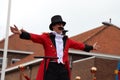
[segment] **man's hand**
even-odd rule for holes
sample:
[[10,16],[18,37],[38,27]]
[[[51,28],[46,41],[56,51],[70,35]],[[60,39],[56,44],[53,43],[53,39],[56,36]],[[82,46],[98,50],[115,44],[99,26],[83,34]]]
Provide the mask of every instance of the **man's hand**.
[[96,50],[100,47],[97,43],[96,41],[93,45],[93,50]]
[[15,27],[10,26],[11,32],[15,34],[21,34],[22,32],[18,29],[16,25],[13,26]]

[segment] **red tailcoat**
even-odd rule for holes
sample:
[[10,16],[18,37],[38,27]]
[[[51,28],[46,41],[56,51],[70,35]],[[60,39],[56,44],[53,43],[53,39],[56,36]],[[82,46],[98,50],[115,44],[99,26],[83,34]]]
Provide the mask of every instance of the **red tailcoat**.
[[120,69],[118,72],[118,80],[120,80]]
[[[31,40],[34,42],[42,44],[44,48],[45,52],[45,56],[50,56],[57,57],[56,49],[51,40],[50,37],[49,33],[43,33],[42,35],[38,35],[30,33]],[[65,66],[69,73],[69,77],[70,77],[70,73],[69,60],[68,52],[69,48],[72,48],[82,50],[86,47],[85,46],[83,43],[79,43],[72,40],[68,38],[67,38],[64,49],[63,53],[64,51],[63,56],[63,61],[65,64]],[[44,60],[43,60],[40,65],[36,79],[37,80],[43,80],[44,72]],[[50,60],[48,59],[46,63],[46,70],[48,66]]]

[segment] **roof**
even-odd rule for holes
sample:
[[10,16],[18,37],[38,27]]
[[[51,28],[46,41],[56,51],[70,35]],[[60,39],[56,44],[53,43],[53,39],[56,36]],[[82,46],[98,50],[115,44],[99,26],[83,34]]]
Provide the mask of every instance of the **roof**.
[[99,48],[96,50],[91,51],[94,52],[102,53],[106,54],[119,55],[120,55],[120,49],[119,51],[120,47],[120,36],[119,38],[120,34],[120,28],[115,26],[109,25],[110,26],[106,25],[102,25],[102,26],[96,28],[88,31],[81,34],[79,34],[75,36],[74,36],[70,38],[76,41],[80,42],[80,41],[90,45],[92,45],[97,42],[97,45],[99,45]]
[[[41,53],[42,47],[43,46],[36,43],[31,42],[33,41],[28,40],[24,40],[19,38],[19,35],[15,34],[11,34],[13,35],[9,36],[8,49],[9,50],[22,51],[30,52]],[[4,47],[4,39],[0,41],[0,49],[3,49]]]

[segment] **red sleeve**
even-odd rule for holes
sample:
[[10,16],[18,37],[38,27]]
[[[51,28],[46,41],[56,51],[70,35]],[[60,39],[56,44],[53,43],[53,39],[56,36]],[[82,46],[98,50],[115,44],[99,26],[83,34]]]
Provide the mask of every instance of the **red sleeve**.
[[118,72],[118,80],[120,80],[120,69]]
[[44,43],[43,35],[39,35],[30,33],[30,38],[33,42],[40,43]]
[[80,50],[84,50],[85,46],[85,44],[83,43],[77,42],[70,39],[69,40],[70,48],[79,49]]

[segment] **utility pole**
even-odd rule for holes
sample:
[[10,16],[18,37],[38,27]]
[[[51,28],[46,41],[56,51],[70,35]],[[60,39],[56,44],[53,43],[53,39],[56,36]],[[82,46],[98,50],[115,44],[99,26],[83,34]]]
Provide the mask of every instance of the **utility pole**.
[[3,56],[2,67],[1,76],[1,80],[5,80],[5,70],[7,65],[6,64],[7,60],[7,56],[8,42],[8,38],[9,32],[10,20],[10,16],[11,4],[11,0],[8,0],[8,7],[7,18],[6,29],[6,33],[4,47],[4,51]]

